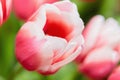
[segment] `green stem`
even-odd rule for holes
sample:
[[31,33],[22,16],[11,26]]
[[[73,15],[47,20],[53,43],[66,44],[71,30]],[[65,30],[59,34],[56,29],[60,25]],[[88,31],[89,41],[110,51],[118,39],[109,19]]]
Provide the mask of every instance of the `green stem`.
[[9,75],[8,79],[6,80],[14,80],[15,76],[17,76],[23,69],[19,63],[16,63],[16,64],[12,71]]

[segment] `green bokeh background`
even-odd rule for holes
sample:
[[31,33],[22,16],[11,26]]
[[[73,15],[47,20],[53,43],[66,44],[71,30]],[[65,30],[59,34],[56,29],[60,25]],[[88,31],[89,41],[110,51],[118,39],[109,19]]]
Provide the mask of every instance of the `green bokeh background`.
[[[15,37],[20,27],[23,25],[24,21],[22,21],[16,17],[13,11],[12,11],[9,18],[8,19],[0,28],[0,80],[90,80],[85,76],[81,74],[81,73],[77,71],[77,67],[74,62],[72,62],[66,65],[62,68],[55,74],[50,76],[45,76],[41,75],[36,72],[31,72],[27,71],[21,67],[21,66],[17,61],[15,57]],[[96,0],[93,2],[84,2],[84,0],[70,0],[73,2],[78,6],[78,10],[80,14],[80,16],[86,24],[89,20],[92,17],[98,14],[102,15],[106,18],[111,17],[115,18],[120,24],[120,0]]]

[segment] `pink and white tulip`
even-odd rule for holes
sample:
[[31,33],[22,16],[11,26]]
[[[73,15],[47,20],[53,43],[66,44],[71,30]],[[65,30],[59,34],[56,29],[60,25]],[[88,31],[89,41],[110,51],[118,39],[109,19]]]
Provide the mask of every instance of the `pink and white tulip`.
[[82,46],[84,42],[82,35],[83,34],[81,34],[84,27],[83,23],[77,11],[76,5],[73,3],[69,1],[62,1],[51,4],[45,4],[40,7],[32,16],[21,28],[18,33],[16,37],[16,56],[18,60],[22,65],[24,67],[28,70],[33,71],[37,71],[42,74],[46,75],[55,73],[57,70],[66,64],[74,60],[80,53]]
[[120,42],[120,27],[117,22],[118,21],[116,21],[112,18],[110,18],[106,20],[104,20],[104,17],[99,15],[97,16],[96,16],[90,20],[90,21],[87,25],[83,32],[83,35],[85,39],[85,44],[82,51],[81,55],[78,56],[76,60],[78,62],[79,66],[79,70],[90,77],[94,79],[101,79],[106,77],[112,70],[117,64],[120,58],[119,54],[119,50],[116,49]]
[[39,8],[42,4],[47,3],[52,3],[57,1],[59,0],[13,0],[13,7],[15,12],[18,17],[24,20],[26,20]]
[[7,19],[10,13],[12,2],[12,0],[0,0],[0,25]]
[[120,67],[119,65],[116,69],[115,67],[115,71],[114,69],[112,73],[109,77],[108,80],[120,80]]

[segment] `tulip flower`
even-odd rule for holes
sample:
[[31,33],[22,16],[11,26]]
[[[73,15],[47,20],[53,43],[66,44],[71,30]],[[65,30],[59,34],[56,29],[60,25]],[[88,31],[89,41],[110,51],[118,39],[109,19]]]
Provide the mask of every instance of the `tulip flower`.
[[12,0],[0,0],[0,25],[7,19],[10,13],[12,2]]
[[119,65],[116,69],[115,67],[115,71],[114,69],[112,73],[109,77],[108,80],[120,80],[120,67]]
[[16,14],[20,19],[27,20],[39,7],[40,6],[45,3],[52,3],[57,1],[59,0],[13,0],[13,7]]
[[120,31],[120,27],[117,22],[118,21],[116,21],[112,18],[110,18],[106,20],[104,20],[104,17],[99,15],[96,16],[90,20],[90,21],[87,25],[83,32],[83,35],[85,39],[85,43],[81,54],[76,58],[76,60],[79,65],[79,71],[80,71],[90,77],[96,80],[97,79],[102,79],[106,77],[113,69],[117,64],[119,60],[120,56],[119,55],[119,50],[117,49],[120,42],[120,35],[119,37]]
[[84,42],[84,40],[81,33],[84,27],[83,23],[80,17],[79,16],[76,5],[73,3],[69,1],[61,1],[51,4],[45,4],[40,7],[28,20],[21,28],[17,34],[16,39],[16,55],[17,59],[21,64],[24,67],[28,70],[32,71],[36,71],[40,73],[40,74],[47,75],[55,73],[58,70],[63,66],[68,63],[72,61],[79,55],[82,48],[82,46]]

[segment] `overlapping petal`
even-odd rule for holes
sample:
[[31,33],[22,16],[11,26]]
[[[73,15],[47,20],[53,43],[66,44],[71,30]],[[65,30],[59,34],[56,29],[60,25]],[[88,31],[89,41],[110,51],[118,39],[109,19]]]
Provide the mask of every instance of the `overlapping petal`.
[[62,1],[51,4],[45,4],[38,9],[29,19],[21,28],[18,33],[16,37],[16,57],[25,68],[32,71],[35,70],[42,74],[46,74],[45,75],[54,73],[60,68],[66,64],[72,61],[79,55],[84,41],[81,33],[84,27],[83,23],[81,19],[78,14],[76,6],[72,3],[68,1]]
[[115,67],[119,60],[119,54],[115,51],[111,49],[108,47],[101,47],[103,48],[98,48],[91,51],[86,57],[83,63],[83,65],[82,63],[79,67],[80,71],[81,71],[85,74],[86,74],[92,78],[98,79],[101,78],[106,77],[106,75],[110,75],[109,74],[113,69]]
[[82,53],[76,59],[76,60],[79,65],[79,70],[86,74],[94,79],[102,79],[106,77],[113,69],[117,64],[118,63],[120,58],[119,49],[118,49],[120,45],[120,35],[119,37],[120,31],[120,27],[117,22],[117,21],[112,18],[108,18],[106,21],[103,16],[99,15],[98,15],[94,17],[93,17],[87,25],[83,32],[83,35],[85,39],[85,45],[83,47]]

